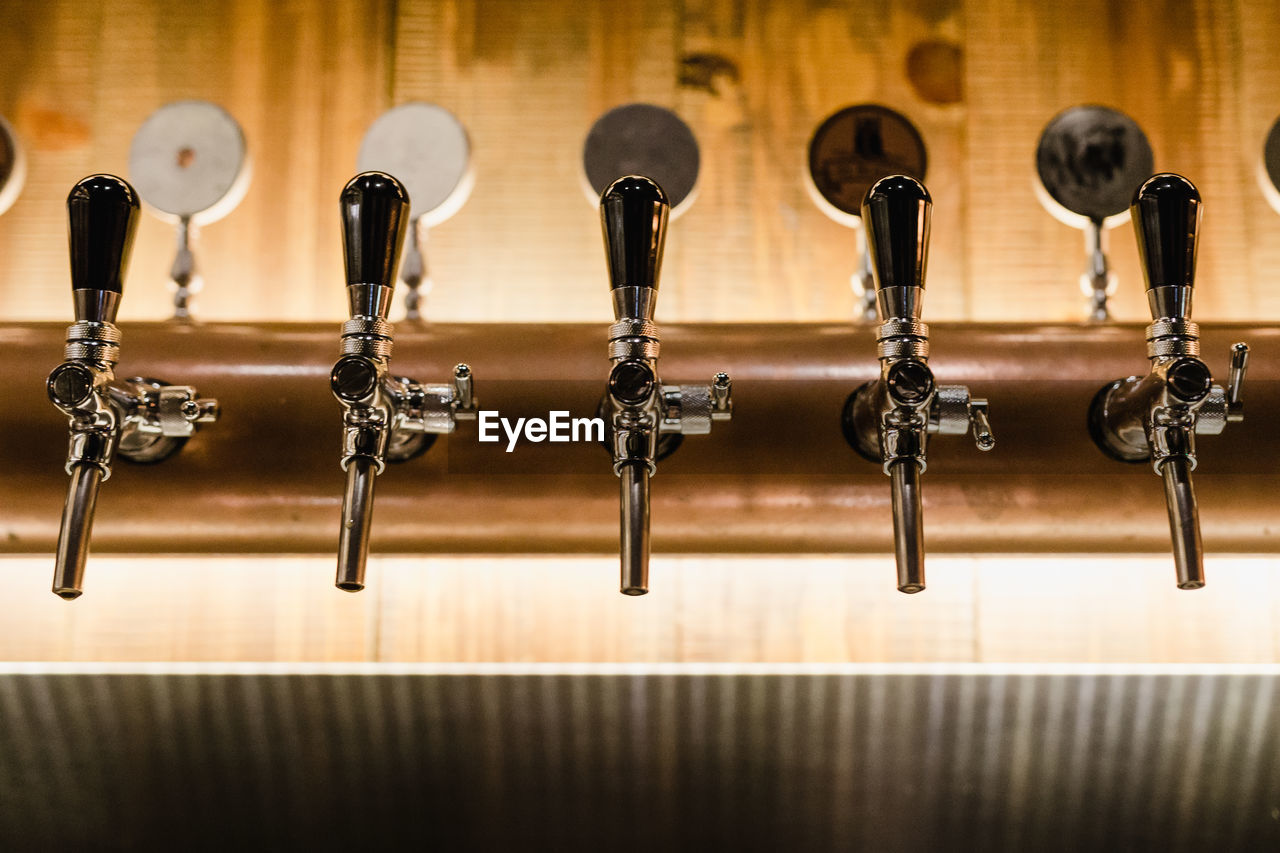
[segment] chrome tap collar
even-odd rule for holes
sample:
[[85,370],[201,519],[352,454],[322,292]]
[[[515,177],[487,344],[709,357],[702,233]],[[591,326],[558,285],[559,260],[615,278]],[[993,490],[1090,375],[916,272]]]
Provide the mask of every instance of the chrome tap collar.
[[70,325],[67,330],[64,357],[67,361],[83,361],[91,363],[105,370],[110,370],[119,361],[121,334],[119,328],[108,322],[81,320]]
[[1201,353],[1199,339],[1199,325],[1189,320],[1175,317],[1160,317],[1147,326],[1145,334],[1147,345],[1147,357],[1153,360],[1183,356],[1199,357]]
[[357,315],[343,323],[341,333],[341,354],[346,355],[358,355],[385,361],[390,358],[393,346],[393,325],[380,317]]

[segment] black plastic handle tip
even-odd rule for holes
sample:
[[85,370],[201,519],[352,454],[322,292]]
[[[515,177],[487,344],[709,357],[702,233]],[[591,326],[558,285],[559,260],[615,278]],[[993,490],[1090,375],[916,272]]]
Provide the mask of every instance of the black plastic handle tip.
[[397,267],[410,216],[410,198],[404,186],[395,178],[383,172],[369,171],[357,175],[346,184],[340,197],[347,285],[368,284],[394,287]]
[[892,175],[876,181],[869,189],[862,203],[862,216],[877,289],[896,287],[924,287],[925,282],[932,202],[929,192],[920,181],[905,175]]
[[67,200],[72,290],[84,290],[121,292],[138,220],[139,204],[138,197],[132,186],[121,178],[105,174],[95,174],[82,179],[72,189]]
[[646,177],[631,175],[616,180],[602,193],[600,207],[611,288],[638,287],[657,289],[670,207],[667,196],[657,183]]
[[1184,177],[1171,173],[1161,173],[1151,177],[1139,187],[1134,196],[1131,212],[1148,290],[1163,287],[1193,287],[1201,210],[1201,198],[1194,184]]

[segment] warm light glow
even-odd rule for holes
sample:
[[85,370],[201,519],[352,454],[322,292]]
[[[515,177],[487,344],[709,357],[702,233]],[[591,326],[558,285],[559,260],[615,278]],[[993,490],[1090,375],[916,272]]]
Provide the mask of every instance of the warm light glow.
[[370,561],[367,590],[355,595],[334,590],[331,558],[95,557],[83,598],[64,603],[49,592],[50,558],[5,559],[7,595],[0,607],[0,661],[109,662],[135,668],[138,662],[274,662],[338,667],[338,671],[357,671],[366,664],[415,664],[471,672],[492,664],[514,668],[552,664],[556,671],[593,671],[596,666],[651,672],[672,664],[682,671],[784,671],[842,671],[874,664],[887,672],[930,672],[935,665],[1000,664],[1012,671],[1067,672],[1060,664],[1136,665],[1280,664],[1280,585],[1275,557],[1210,556],[1206,561],[1208,587],[1197,591],[1177,591],[1169,557],[930,557],[928,590],[911,597],[895,591],[892,557],[654,558],[650,595],[634,599],[618,594],[616,557],[476,558],[375,558]]

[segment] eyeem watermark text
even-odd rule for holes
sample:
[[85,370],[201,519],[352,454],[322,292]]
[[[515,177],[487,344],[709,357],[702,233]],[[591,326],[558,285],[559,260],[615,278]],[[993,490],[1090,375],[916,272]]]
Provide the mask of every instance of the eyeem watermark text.
[[500,442],[504,433],[507,444],[505,452],[511,453],[521,438],[537,444],[544,441],[557,442],[604,441],[605,428],[603,418],[571,418],[569,411],[550,411],[546,420],[539,418],[517,418],[513,420],[502,417],[497,410],[481,410],[478,414],[479,442]]

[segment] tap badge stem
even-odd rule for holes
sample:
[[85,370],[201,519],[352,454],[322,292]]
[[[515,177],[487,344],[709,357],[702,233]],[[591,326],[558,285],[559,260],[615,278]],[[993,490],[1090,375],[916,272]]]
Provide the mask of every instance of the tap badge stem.
[[1232,347],[1228,388],[1215,384],[1208,367],[1200,358],[1199,325],[1190,320],[1202,202],[1196,187],[1181,175],[1163,173],[1152,176],[1136,190],[1131,210],[1152,318],[1145,335],[1150,368],[1145,377],[1131,376],[1105,385],[1094,398],[1089,414],[1090,434],[1103,453],[1125,462],[1149,462],[1163,480],[1179,589],[1198,589],[1205,583],[1197,504],[1191,478],[1196,465],[1195,436],[1220,434],[1228,423],[1243,420],[1242,388],[1249,357],[1249,346],[1239,342]]
[[342,189],[340,203],[350,319],[341,326],[341,355],[331,371],[330,387],[343,409],[342,467],[347,475],[340,527],[336,587],[353,592],[363,589],[372,517],[375,477],[384,470],[387,461],[403,462],[425,452],[438,434],[452,433],[460,420],[474,419],[477,413],[470,366],[458,363],[450,384],[425,384],[389,373],[394,328],[387,320],[410,210],[409,194],[392,175],[370,170],[357,175]]
[[862,456],[880,463],[890,482],[899,591],[917,593],[925,589],[922,504],[919,478],[927,467],[927,439],[930,434],[964,434],[971,430],[978,449],[986,451],[994,447],[986,400],[972,399],[966,385],[937,385],[930,367],[928,327],[920,320],[926,273],[932,199],[922,182],[904,175],[892,175],[876,181],[865,194],[861,213],[875,288],[876,308],[880,325],[876,343],[881,377],[857,389],[846,402],[843,423],[846,439]]
[[600,202],[601,218],[615,319],[609,331],[608,356],[612,364],[603,406],[614,472],[620,477],[621,593],[640,596],[648,591],[649,535],[649,481],[660,458],[660,437],[710,433],[713,421],[729,420],[732,410],[730,377],[718,372],[709,385],[664,385],[659,378],[657,366],[660,344],[657,327],[653,319],[670,205],[661,187],[647,177],[631,175],[618,178],[603,191]]
[[53,404],[69,417],[70,437],[66,468],[71,480],[57,547],[53,591],[67,601],[78,597],[83,592],[83,578],[99,485],[110,477],[114,454],[139,462],[157,462],[175,454],[201,425],[213,422],[220,416],[217,401],[201,398],[194,388],[138,377],[117,383],[113,371],[119,357],[121,334],[115,323],[136,225],[139,207],[137,194],[127,182],[115,176],[98,174],[79,181],[68,196],[69,242],[75,322],[68,328],[63,362],[47,378],[46,391]]

